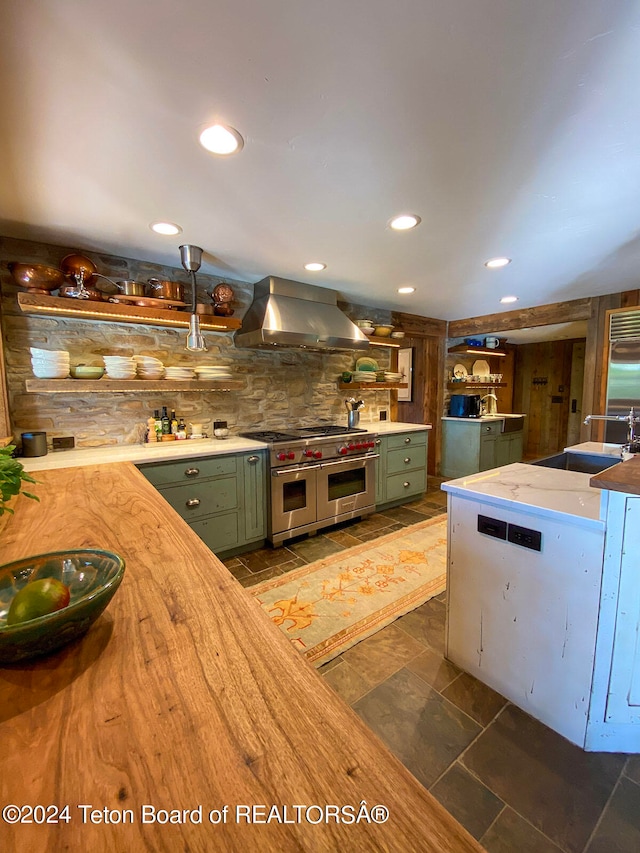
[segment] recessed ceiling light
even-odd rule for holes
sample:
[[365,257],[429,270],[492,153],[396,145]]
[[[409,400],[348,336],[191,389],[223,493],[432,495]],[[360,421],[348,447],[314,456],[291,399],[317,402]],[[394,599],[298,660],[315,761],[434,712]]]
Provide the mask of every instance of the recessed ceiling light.
[[182,232],[182,228],[174,223],[160,221],[151,223],[149,227],[156,233],[166,236],[173,236]]
[[490,269],[495,269],[503,267],[511,263],[511,259],[506,257],[496,257],[486,261],[484,265]]
[[309,271],[320,271],[326,269],[326,264],[317,262],[312,262],[304,265],[304,268]]
[[215,154],[222,155],[228,155],[236,152],[242,149],[244,142],[243,137],[233,128],[219,124],[215,124],[203,130],[200,135],[199,139],[204,148]]
[[419,216],[411,214],[402,214],[390,220],[389,225],[393,230],[408,230],[414,228],[421,222],[421,218]]
[[518,301],[518,297],[516,296],[508,295],[510,296],[505,296],[500,299],[500,302],[504,304],[508,303],[512,303]]
[[415,287],[407,286],[405,287],[400,287],[397,292],[401,294],[409,294],[415,292]]

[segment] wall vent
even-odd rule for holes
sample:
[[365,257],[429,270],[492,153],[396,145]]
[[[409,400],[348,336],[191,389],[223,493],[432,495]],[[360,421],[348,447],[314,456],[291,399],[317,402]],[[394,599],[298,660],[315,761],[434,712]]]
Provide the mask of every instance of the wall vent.
[[640,310],[635,309],[626,312],[612,313],[610,316],[610,322],[609,337],[610,341],[633,339],[640,339]]

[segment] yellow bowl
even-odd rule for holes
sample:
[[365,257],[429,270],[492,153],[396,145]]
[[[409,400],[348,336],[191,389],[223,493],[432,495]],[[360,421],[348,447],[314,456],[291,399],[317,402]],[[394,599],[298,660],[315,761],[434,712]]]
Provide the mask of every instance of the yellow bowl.
[[386,337],[390,336],[393,329],[393,325],[388,325],[384,324],[375,326],[374,332],[375,336]]

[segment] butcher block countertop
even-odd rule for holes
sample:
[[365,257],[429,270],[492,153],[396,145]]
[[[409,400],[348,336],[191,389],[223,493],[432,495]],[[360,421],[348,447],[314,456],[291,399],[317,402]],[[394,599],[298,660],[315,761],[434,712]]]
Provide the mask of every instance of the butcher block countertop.
[[[2,745],[1,806],[43,806],[50,821],[68,804],[69,821],[15,824],[11,808],[0,819],[1,849],[29,851],[220,851],[421,851],[470,853],[482,849],[428,793],[299,654],[257,604],[130,462],[39,472],[38,503],[21,496],[12,504],[17,513],[0,518],[2,563],[47,550],[98,547],[119,552],[127,562],[124,580],[112,602],[83,639],[42,660],[0,669],[0,741]],[[328,806],[337,806],[344,822],[337,822]]]
[[640,455],[639,453],[626,461],[605,470],[593,476],[590,480],[590,485],[597,488],[627,493],[636,495],[640,495]]

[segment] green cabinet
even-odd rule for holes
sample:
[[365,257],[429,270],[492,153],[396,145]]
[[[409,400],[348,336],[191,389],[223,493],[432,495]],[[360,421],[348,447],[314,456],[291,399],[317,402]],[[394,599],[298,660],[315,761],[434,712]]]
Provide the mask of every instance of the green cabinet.
[[266,537],[266,455],[264,451],[251,452],[139,465],[140,470],[216,555],[226,557],[259,544]]
[[376,461],[376,507],[398,505],[423,494],[427,487],[427,460],[428,434],[426,430],[407,432],[381,436],[376,440],[379,457]]
[[457,419],[453,420],[443,419],[443,432],[441,473],[443,477],[454,478],[465,476],[522,460],[523,438],[523,430],[506,433],[502,433],[502,420],[486,421],[471,419]]

